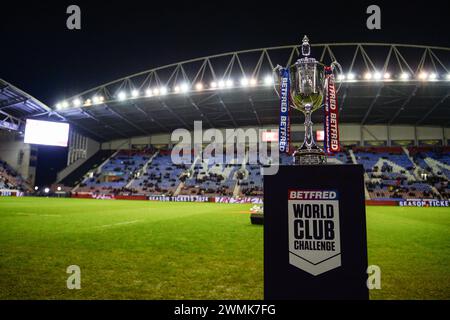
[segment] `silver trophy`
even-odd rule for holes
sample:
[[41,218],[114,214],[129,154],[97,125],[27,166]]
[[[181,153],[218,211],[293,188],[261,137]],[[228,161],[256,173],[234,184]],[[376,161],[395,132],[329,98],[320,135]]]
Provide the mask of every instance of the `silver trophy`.
[[[308,37],[305,35],[302,41],[301,52],[303,57],[297,60],[293,65],[289,66],[290,82],[290,107],[298,110],[304,113],[305,117],[305,135],[303,144],[293,154],[294,164],[301,165],[309,165],[326,164],[326,159],[325,152],[315,143],[313,135],[311,116],[312,112],[317,110],[324,106],[324,99],[326,84],[326,79],[324,69],[325,65],[321,63],[314,58],[310,57],[310,46]],[[332,70],[341,69],[337,62],[333,62],[331,65]],[[281,67],[277,65],[276,72],[280,81],[280,71]],[[278,89],[276,88],[278,95],[280,95]]]

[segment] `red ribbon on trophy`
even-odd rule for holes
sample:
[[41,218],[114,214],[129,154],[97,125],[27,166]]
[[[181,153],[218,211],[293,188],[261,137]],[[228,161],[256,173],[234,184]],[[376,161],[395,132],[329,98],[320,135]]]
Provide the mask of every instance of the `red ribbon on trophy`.
[[324,150],[326,154],[332,154],[340,151],[339,135],[338,114],[337,94],[336,89],[334,76],[332,67],[325,67],[326,83],[326,89],[325,87],[326,94],[324,112]]

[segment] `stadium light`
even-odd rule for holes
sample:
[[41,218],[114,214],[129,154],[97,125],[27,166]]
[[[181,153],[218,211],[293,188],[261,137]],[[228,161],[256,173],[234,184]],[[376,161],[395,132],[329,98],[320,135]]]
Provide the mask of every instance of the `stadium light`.
[[274,83],[273,78],[272,76],[268,75],[264,78],[264,81],[265,85],[272,85]]
[[400,78],[403,80],[408,80],[409,78],[409,74],[405,72],[401,74]]
[[384,79],[387,80],[389,80],[391,77],[390,73],[386,72],[384,75]]
[[364,79],[369,80],[372,78],[372,73],[369,72],[365,73],[364,78]]
[[158,96],[160,93],[160,89],[158,88],[154,88],[153,91],[153,95]]
[[69,105],[67,101],[63,101],[61,104],[61,108],[64,109],[68,108]]
[[428,76],[429,75],[425,72],[421,72],[418,76],[419,79],[422,80],[426,80]]
[[165,87],[160,87],[159,89],[159,93],[162,95],[166,95],[168,91],[169,90]]
[[218,82],[218,87],[220,88],[224,88],[225,86],[225,82],[222,80]]
[[44,190],[45,193],[48,194],[50,190],[47,186]]
[[250,81],[250,86],[256,86],[257,84],[257,80],[255,78],[251,78]]
[[431,73],[429,76],[429,80],[437,80],[437,74],[435,73]]
[[39,189],[38,186],[35,186],[34,189],[36,191]]
[[373,75],[374,79],[376,80],[380,80],[382,77],[381,73],[377,72],[376,71]]
[[352,73],[348,73],[347,75],[347,79],[350,80],[354,80],[355,79],[355,75]]
[[197,91],[199,91],[203,90],[203,85],[200,81],[199,83],[197,83],[195,87]]
[[62,103],[57,103],[55,106],[57,110],[60,110],[62,107]]
[[81,100],[77,98],[73,100],[73,104],[75,107],[79,107],[81,104]]
[[217,83],[214,81],[213,80],[210,84],[210,87],[214,89],[217,88]]
[[58,186],[57,189],[57,191],[61,191],[62,190],[61,186]]
[[145,94],[147,97],[151,97],[153,94],[151,89],[149,87],[147,90],[146,88]]
[[123,91],[122,91],[118,93],[118,99],[121,100],[125,100],[127,97],[126,93]]
[[87,99],[84,104],[86,106],[91,106],[92,103],[91,99]]
[[346,78],[344,74],[339,74],[338,76],[338,80],[342,81],[346,79],[344,78]]
[[241,79],[240,82],[241,86],[246,87],[249,85],[249,82],[247,78],[245,77]]
[[186,93],[189,91],[189,85],[186,83],[182,83],[180,87],[181,91],[181,92]]
[[233,80],[232,79],[228,79],[226,82],[226,86],[227,88],[231,88],[233,85]]
[[103,96],[94,96],[92,99],[93,103],[95,104],[99,104],[103,102],[104,100]]
[[139,95],[139,91],[137,90],[132,90],[131,95],[133,98],[137,98]]
[[180,91],[180,85],[179,87],[178,85],[174,87],[174,91],[175,93],[179,93]]

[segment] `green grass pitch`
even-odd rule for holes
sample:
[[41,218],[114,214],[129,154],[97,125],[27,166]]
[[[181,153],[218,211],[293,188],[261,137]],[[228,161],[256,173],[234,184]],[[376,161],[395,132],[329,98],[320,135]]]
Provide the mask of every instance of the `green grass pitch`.
[[[5,198],[0,198],[0,299],[263,299],[263,227],[250,225],[248,212],[251,205],[98,200],[29,198]],[[382,273],[382,290],[371,290],[371,299],[450,299],[450,210],[445,208],[367,207],[367,219],[369,263],[380,266]],[[66,267],[77,264],[81,269],[81,290],[68,290],[66,286]]]

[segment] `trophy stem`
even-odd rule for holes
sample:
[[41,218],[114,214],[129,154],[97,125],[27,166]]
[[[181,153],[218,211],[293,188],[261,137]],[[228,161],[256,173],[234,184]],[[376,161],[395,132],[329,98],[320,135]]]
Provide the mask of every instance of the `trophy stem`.
[[305,112],[305,123],[304,121],[305,131],[304,146],[310,151],[315,144],[314,140],[313,135],[312,129],[313,123],[311,120],[311,110],[310,112],[309,110]]
[[305,108],[304,112],[305,116],[305,120],[304,124],[305,128],[305,134],[304,141],[301,147],[294,152],[293,156],[295,165],[313,165],[322,164],[326,163],[326,159],[325,154],[322,149],[317,146],[314,140],[313,133],[313,123],[311,120],[311,115],[312,113],[310,108]]

